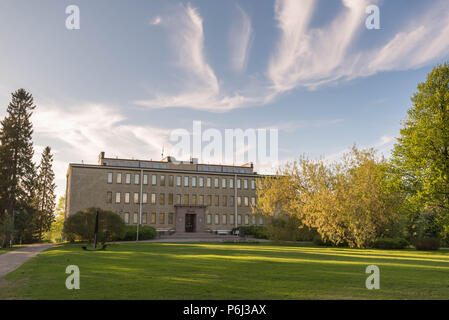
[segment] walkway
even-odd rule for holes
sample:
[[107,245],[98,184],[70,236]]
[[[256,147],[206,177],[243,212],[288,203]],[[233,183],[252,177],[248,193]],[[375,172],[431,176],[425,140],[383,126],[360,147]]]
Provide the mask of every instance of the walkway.
[[4,277],[4,276],[13,271],[19,267],[24,263],[41,252],[53,246],[53,244],[32,244],[20,249],[10,251],[0,255],[0,278]]

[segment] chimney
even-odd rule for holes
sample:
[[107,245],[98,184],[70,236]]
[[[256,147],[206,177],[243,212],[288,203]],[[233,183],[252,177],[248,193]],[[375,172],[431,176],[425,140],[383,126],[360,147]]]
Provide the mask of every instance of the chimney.
[[105,152],[103,151],[101,152],[100,153],[98,159],[98,164],[101,165],[102,165],[102,160],[103,160],[105,156]]

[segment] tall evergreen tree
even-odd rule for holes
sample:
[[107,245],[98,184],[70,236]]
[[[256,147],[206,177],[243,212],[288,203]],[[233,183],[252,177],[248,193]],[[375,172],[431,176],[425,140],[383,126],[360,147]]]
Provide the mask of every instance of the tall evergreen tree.
[[53,156],[51,153],[51,148],[47,146],[43,151],[41,161],[37,171],[39,171],[37,179],[35,197],[35,202],[34,200],[35,208],[38,210],[34,220],[38,235],[39,242],[42,238],[43,233],[49,231],[52,223],[55,219],[55,213],[54,215],[56,197],[55,194],[55,186],[54,179],[55,177],[52,166],[53,162]]
[[[25,207],[30,204],[33,198],[34,191],[35,167],[32,161],[34,152],[32,139],[33,129],[30,118],[35,107],[32,95],[23,89],[20,89],[12,94],[12,99],[7,108],[7,115],[0,123],[0,214],[1,220],[10,218],[24,210]],[[8,244],[11,235],[8,231],[5,236],[4,246]]]

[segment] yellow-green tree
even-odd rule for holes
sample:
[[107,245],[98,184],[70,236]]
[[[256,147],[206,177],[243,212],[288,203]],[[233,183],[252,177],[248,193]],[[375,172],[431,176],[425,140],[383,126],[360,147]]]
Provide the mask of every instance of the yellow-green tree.
[[60,197],[59,200],[58,204],[55,211],[55,221],[53,222],[49,231],[45,233],[44,238],[45,239],[54,242],[62,242],[63,240],[63,235],[62,233],[64,225],[65,213],[65,197]]
[[269,216],[287,217],[294,216],[306,226],[317,231],[323,239],[336,245],[346,243],[351,247],[370,247],[374,242],[376,238],[390,236],[395,232],[399,222],[398,208],[401,202],[401,195],[389,188],[388,164],[383,158],[377,159],[373,150],[360,150],[353,146],[352,151],[345,155],[341,161],[328,164],[323,160],[310,160],[303,157],[282,169],[276,178],[268,177],[258,183],[258,201],[255,209],[257,213]]

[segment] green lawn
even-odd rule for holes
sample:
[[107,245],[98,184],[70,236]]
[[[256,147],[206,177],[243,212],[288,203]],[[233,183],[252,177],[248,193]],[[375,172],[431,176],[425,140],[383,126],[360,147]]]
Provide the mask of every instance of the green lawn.
[[[412,250],[371,250],[317,247],[306,244],[299,245],[295,244],[276,245],[268,243],[242,244],[210,243],[128,243],[110,245],[107,251],[91,252],[83,251],[79,245],[66,245],[45,251],[0,281],[0,299],[214,299],[430,299],[449,299],[449,251],[423,252]],[[365,267],[373,263],[380,268],[380,290],[367,290],[365,286]],[[66,266],[74,264],[80,268],[81,290],[69,290],[65,289]]]

